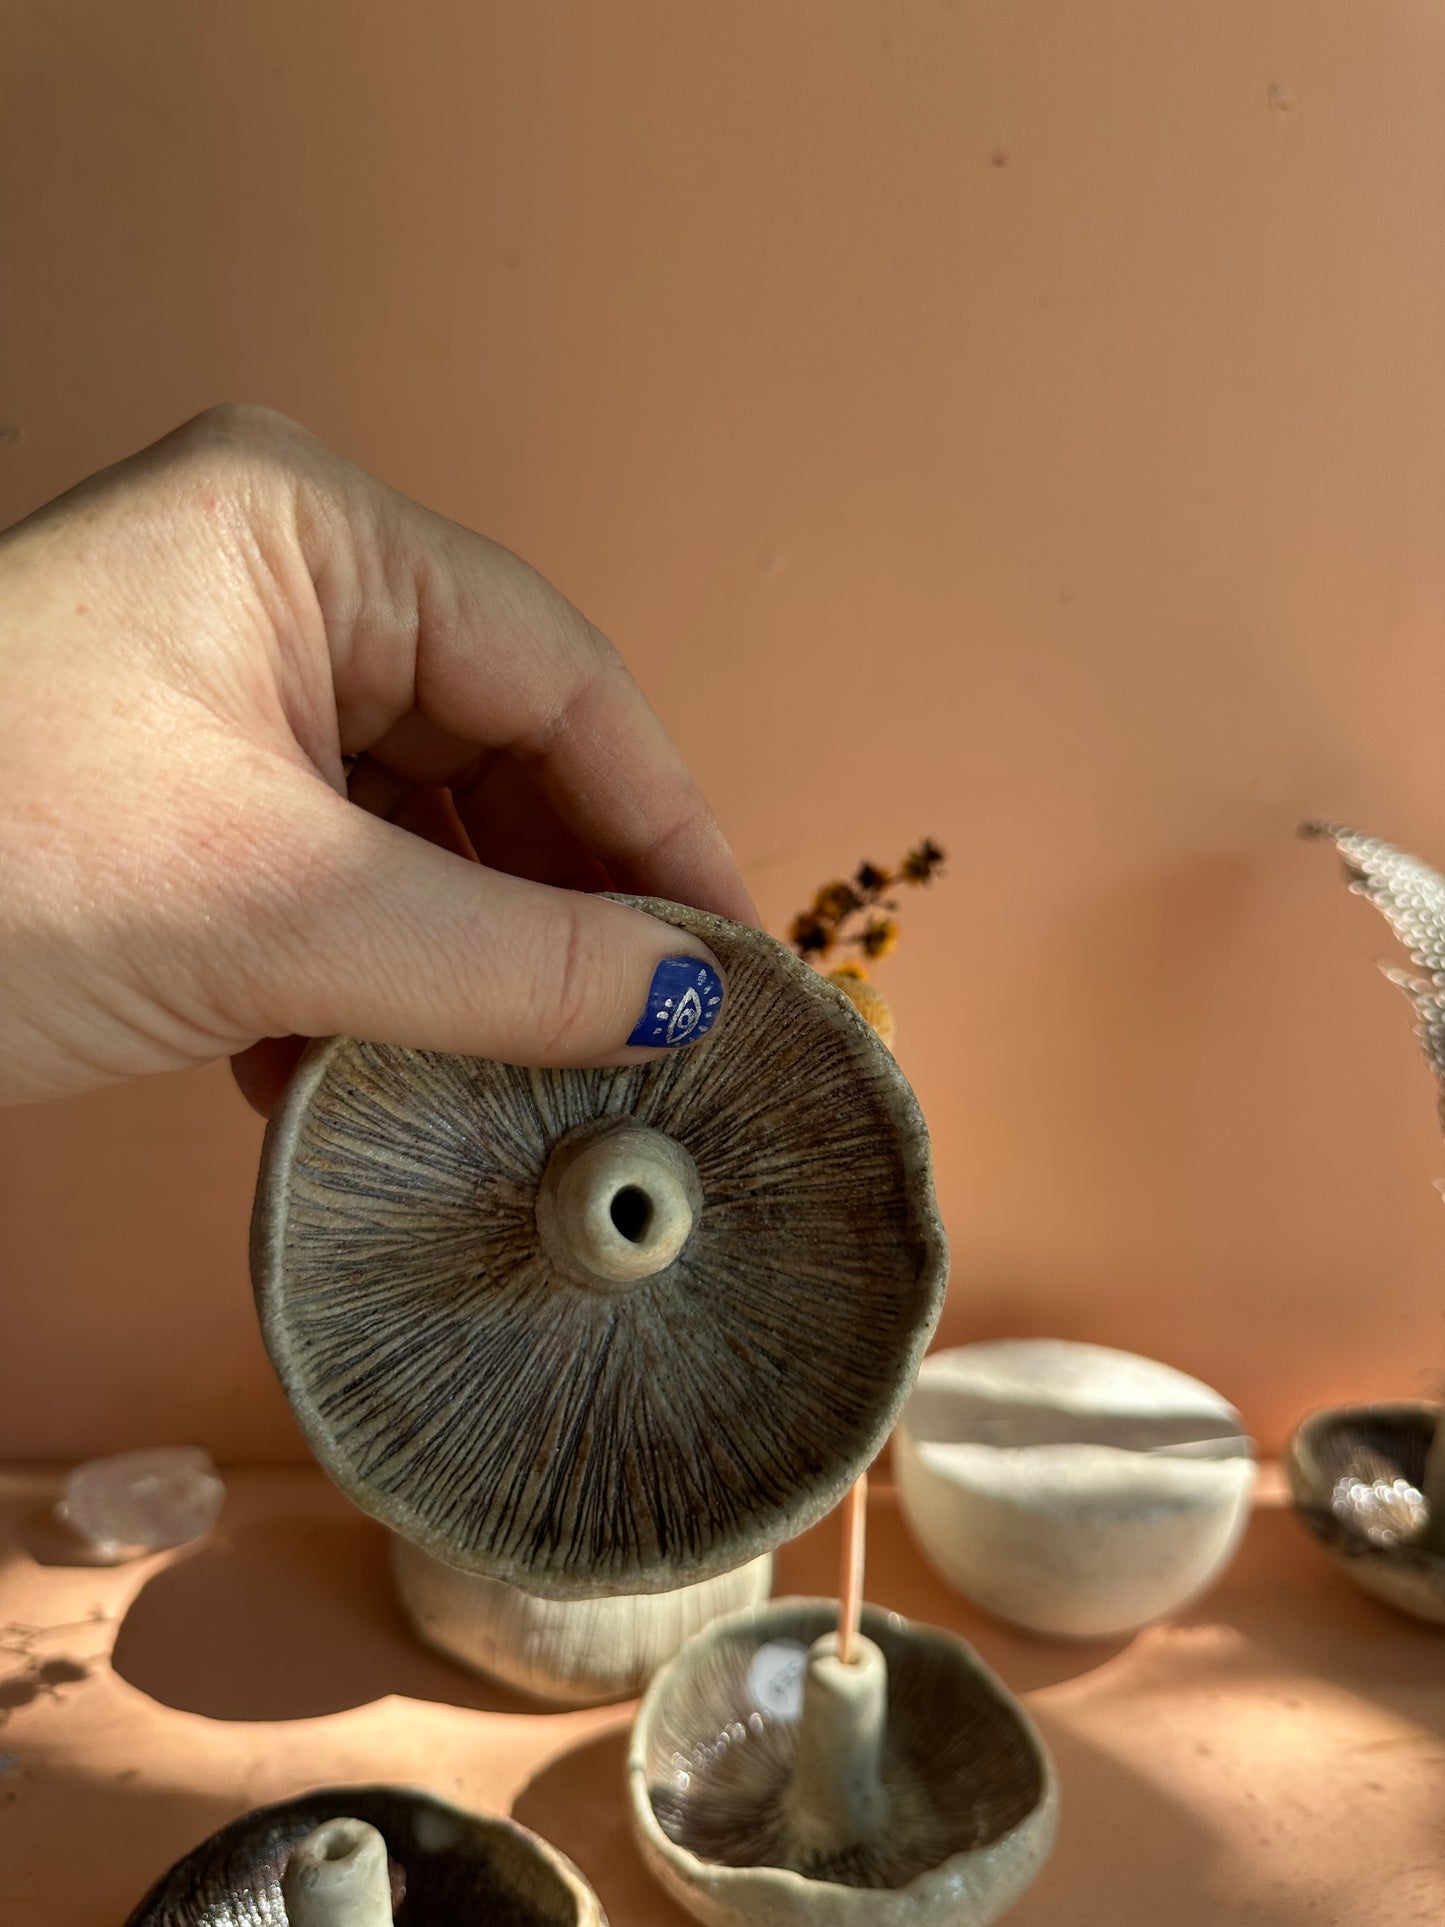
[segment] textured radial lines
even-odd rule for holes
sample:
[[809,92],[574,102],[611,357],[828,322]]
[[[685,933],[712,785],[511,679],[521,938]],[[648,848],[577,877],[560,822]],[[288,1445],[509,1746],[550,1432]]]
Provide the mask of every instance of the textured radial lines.
[[[1013,1698],[954,1636],[866,1608],[862,1628],[884,1655],[887,1677],[886,1735],[879,1769],[886,1813],[881,1825],[861,1839],[833,1838],[817,1813],[801,1811],[790,1796],[799,1750],[798,1707],[779,1705],[759,1683],[837,1625],[834,1601],[783,1600],[737,1615],[696,1637],[654,1678],[634,1732],[634,1798],[645,1798],[665,1838],[703,1864],[703,1869],[778,1869],[833,1886],[897,1890],[930,1876],[945,1876],[940,1886],[919,1894],[909,1921],[994,1919],[981,1901],[991,1890],[1020,1888],[1047,1851],[1053,1828],[1051,1770],[1037,1736]],[[837,1903],[829,1912],[819,1895],[816,1919],[867,1918]],[[721,1918],[733,1890],[722,1884],[710,1919]],[[739,1898],[729,1919],[765,1918]],[[802,1919],[804,1909],[779,1910],[775,1918]]]
[[[747,1561],[822,1516],[882,1444],[939,1312],[946,1266],[921,1118],[894,1060],[843,997],[769,938],[697,912],[643,905],[710,944],[727,970],[729,1019],[704,1042],[648,1065],[609,1071],[547,1072],[339,1039],[312,1047],[269,1130],[253,1227],[253,1268],[267,1347],[322,1464],[362,1506],[451,1563],[556,1596],[669,1589]],[[676,1260],[620,1289],[557,1269],[538,1236],[538,1194],[555,1147],[576,1131],[605,1132],[608,1122],[646,1124],[683,1147],[695,1167],[702,1203]]]

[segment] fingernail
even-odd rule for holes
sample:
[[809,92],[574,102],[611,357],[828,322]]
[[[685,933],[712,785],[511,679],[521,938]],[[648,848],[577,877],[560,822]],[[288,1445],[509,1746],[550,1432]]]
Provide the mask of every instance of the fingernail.
[[680,956],[663,959],[656,967],[645,1007],[627,1042],[632,1047],[676,1047],[696,1040],[711,1028],[720,1010],[724,995],[724,984],[717,970],[696,956]]

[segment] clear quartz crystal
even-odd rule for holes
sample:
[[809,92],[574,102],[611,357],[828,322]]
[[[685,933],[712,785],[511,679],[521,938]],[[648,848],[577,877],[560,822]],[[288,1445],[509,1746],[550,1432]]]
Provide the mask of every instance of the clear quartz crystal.
[[83,1463],[69,1474],[55,1514],[100,1557],[114,1562],[190,1542],[209,1533],[218,1520],[226,1490],[208,1453],[199,1447],[170,1447],[128,1452]]

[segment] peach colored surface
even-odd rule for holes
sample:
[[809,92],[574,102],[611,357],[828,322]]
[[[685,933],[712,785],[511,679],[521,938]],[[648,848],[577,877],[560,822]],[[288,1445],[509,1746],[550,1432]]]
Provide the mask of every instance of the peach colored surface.
[[[215,1826],[244,1809],[320,1784],[389,1778],[520,1819],[569,1852],[598,1890],[615,1927],[686,1927],[686,1917],[653,1887],[632,1846],[622,1782],[629,1707],[551,1714],[446,1666],[407,1639],[386,1584],[384,1539],[311,1470],[239,1473],[216,1540],[188,1557],[162,1555],[123,1570],[66,1569],[44,1513],[57,1481],[38,1471],[0,1477],[0,1913],[8,1927],[114,1927],[155,1876]],[[1274,1499],[1269,1484],[1236,1567],[1204,1603],[1126,1643],[1069,1645],[1015,1635],[966,1607],[926,1570],[904,1531],[890,1488],[875,1484],[870,1509],[870,1599],[961,1632],[1027,1701],[1060,1768],[1063,1820],[1052,1862],[1008,1919],[1011,1927],[1402,1927],[1445,1919],[1445,1851],[1438,1796],[1445,1767],[1445,1641],[1357,1595]],[[836,1517],[779,1556],[777,1592],[818,1592],[833,1582],[838,1552]]]
[[[1444,412],[1445,15],[1429,0],[1015,0],[499,4],[16,0],[2,49],[0,519],[16,515],[215,399],[254,398],[283,407],[401,487],[526,553],[615,635],[712,794],[774,929],[823,876],[932,832],[953,860],[881,977],[899,1007],[899,1051],[932,1123],[955,1262],[946,1336],[1053,1333],[1125,1345],[1194,1371],[1236,1398],[1269,1448],[1310,1404],[1431,1389],[1445,1366],[1445,1220],[1430,1184],[1445,1162],[1404,1006],[1372,974],[1386,934],[1292,831],[1305,813],[1332,812],[1445,861]],[[0,1451],[36,1457],[196,1436],[230,1459],[300,1454],[253,1331],[243,1243],[258,1136],[218,1070],[0,1118]]]

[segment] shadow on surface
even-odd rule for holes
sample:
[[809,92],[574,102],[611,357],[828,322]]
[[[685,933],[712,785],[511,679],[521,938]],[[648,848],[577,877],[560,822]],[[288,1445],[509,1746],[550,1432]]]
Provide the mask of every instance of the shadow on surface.
[[691,1920],[655,1883],[642,1860],[633,1835],[626,1785],[626,1757],[631,1718],[625,1717],[613,1728],[589,1739],[551,1761],[520,1792],[512,1806],[513,1817],[562,1849],[594,1887],[614,1927],[692,1927]]
[[[1270,1927],[1319,1927],[1319,1915],[1303,1902],[1293,1910],[1286,1895],[1278,1910],[1243,1913],[1222,1905],[1211,1888],[1210,1871],[1225,1845],[1180,1801],[1077,1737],[1036,1707],[1032,1710],[1057,1768],[1061,1790],[1060,1827],[1053,1853],[1035,1882],[1007,1916],[1011,1927],[1164,1927]],[[1161,1913],[1161,1896],[1171,1896],[1167,1915]]]
[[193,1790],[147,1782],[139,1766],[104,1775],[82,1775],[18,1744],[19,1769],[0,1782],[0,1917],[18,1927],[48,1927],[51,1922],[105,1922],[118,1927],[161,1874],[239,1810],[235,1804]]
[[113,1568],[117,1562],[98,1553],[54,1517],[50,1508],[41,1506],[34,1509],[20,1521],[18,1535],[22,1548],[37,1564],[47,1567],[87,1568],[92,1567]]
[[1294,1517],[1287,1504],[1258,1506],[1234,1563],[1217,1587],[1164,1623],[1160,1633],[1204,1638],[1223,1627],[1240,1636],[1226,1662],[1234,1672],[1262,1671],[1276,1678],[1289,1668],[1332,1684],[1429,1734],[1445,1740],[1445,1629],[1427,1624],[1364,1593]]
[[145,1584],[126,1613],[114,1643],[113,1670],[136,1688],[164,1705],[222,1720],[255,1721],[318,1717],[357,1707],[393,1694],[493,1712],[537,1714],[556,1711],[468,1673],[426,1650],[413,1636],[393,1596],[384,1531],[353,1511],[303,1504],[288,1512],[278,1507],[265,1521],[224,1524],[207,1544],[161,1570]]
[[[1319,1927],[1318,1896],[1280,1889],[1256,1895],[1225,1894],[1221,1863],[1231,1846],[1195,1817],[1182,1802],[1072,1734],[1045,1715],[1039,1721],[1060,1773],[1063,1815],[1057,1845],[1040,1875],[1007,1916],[1013,1927],[1163,1927],[1260,1927]],[[513,1817],[562,1847],[596,1889],[611,1920],[626,1927],[688,1927],[689,1917],[658,1887],[645,1867],[633,1836],[625,1779],[626,1721],[555,1758],[522,1790],[513,1805]],[[1255,1823],[1267,1831],[1271,1816],[1260,1808]]]

